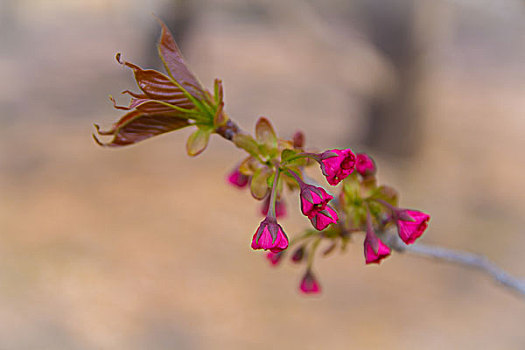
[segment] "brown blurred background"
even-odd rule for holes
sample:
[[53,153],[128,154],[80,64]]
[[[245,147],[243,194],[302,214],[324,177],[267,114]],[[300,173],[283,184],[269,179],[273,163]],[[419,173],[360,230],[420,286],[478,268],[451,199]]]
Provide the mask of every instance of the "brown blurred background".
[[[207,87],[216,76],[224,80],[228,113],[249,131],[260,114],[270,118],[281,136],[290,137],[297,128],[305,131],[308,144],[315,147],[344,146],[369,151],[378,161],[381,180],[400,189],[404,206],[424,209],[432,215],[431,228],[421,241],[481,253],[514,274],[525,277],[525,217],[522,203],[525,198],[525,4],[518,0],[359,1],[163,0],[0,0],[0,349],[392,349],[525,349],[525,302],[474,271],[397,254],[379,266],[365,266],[360,241],[345,253],[317,261],[316,271],[324,290],[320,297],[304,297],[296,291],[302,270],[288,264],[272,270],[261,253],[250,250],[250,239],[260,220],[256,201],[225,184],[224,175],[242,155],[224,140],[214,137],[208,150],[196,159],[188,159],[183,148],[189,130],[167,135],[127,148],[113,151],[98,147],[91,138],[93,121],[108,126],[120,117],[106,97],[135,86],[130,72],[113,61],[115,52],[144,67],[160,67],[154,46],[160,29],[151,13],[166,20],[181,44],[190,67]],[[298,212],[296,195],[287,198],[291,215],[281,222],[291,236],[310,225]]]

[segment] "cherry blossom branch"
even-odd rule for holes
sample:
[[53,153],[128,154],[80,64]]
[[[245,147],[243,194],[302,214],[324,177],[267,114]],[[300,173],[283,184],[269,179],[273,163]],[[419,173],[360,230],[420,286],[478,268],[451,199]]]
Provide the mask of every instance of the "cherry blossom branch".
[[405,245],[396,235],[390,235],[385,239],[390,247],[397,252],[406,253],[445,262],[453,263],[476,269],[486,274],[491,277],[497,282],[503,286],[518,293],[521,297],[525,298],[525,280],[512,276],[504,270],[493,263],[486,257],[482,255],[430,245],[422,243],[418,243],[411,245]]
[[[411,245],[427,228],[430,216],[420,210],[399,208],[397,190],[385,185],[378,185],[375,175],[377,168],[372,158],[364,153],[354,154],[351,149],[331,149],[319,154],[304,152],[304,135],[298,131],[290,141],[278,138],[269,120],[263,117],[259,118],[255,126],[255,138],[243,130],[224,112],[223,89],[221,80],[215,79],[213,95],[203,88],[186,66],[171,34],[161,21],[162,31],[158,49],[168,75],[152,70],[144,70],[135,64],[122,60],[119,53],[116,57],[117,61],[132,70],[141,93],[125,92],[132,96],[129,106],[117,106],[113,98],[115,108],[129,111],[108,130],[104,131],[95,125],[98,135],[114,137],[108,142],[102,142],[94,135],[95,140],[99,145],[107,147],[120,147],[134,144],[155,136],[187,127],[196,127],[188,138],[186,148],[188,155],[195,156],[206,150],[210,136],[215,133],[249,153],[227,179],[237,187],[245,187],[249,182],[251,195],[258,200],[266,199],[266,213],[263,205],[262,213],[266,216],[252,238],[251,248],[268,250],[272,265],[277,263],[289,245],[288,237],[277,221],[277,202],[284,186],[278,186],[280,172],[291,175],[280,177],[290,190],[296,190],[299,183],[302,213],[310,220],[315,230],[299,237],[309,239],[292,256],[293,262],[301,262],[306,245],[310,245],[306,269],[300,288],[303,293],[320,293],[320,287],[312,271],[312,267],[316,249],[323,239],[331,240],[332,246],[322,254],[326,255],[340,242],[343,250],[352,232],[366,232],[364,243],[364,253],[367,264],[376,263],[389,256],[391,251],[406,252],[474,268],[486,273],[501,284],[525,297],[525,281],[515,278],[480,255],[421,244]],[[312,159],[319,163],[320,169],[330,185],[335,186],[344,181],[340,195],[331,195],[322,187],[305,183],[297,174],[302,172],[302,168],[313,164]],[[397,227],[397,235],[381,231],[390,224]],[[339,214],[329,203],[333,198]],[[273,189],[268,197],[269,187]]]

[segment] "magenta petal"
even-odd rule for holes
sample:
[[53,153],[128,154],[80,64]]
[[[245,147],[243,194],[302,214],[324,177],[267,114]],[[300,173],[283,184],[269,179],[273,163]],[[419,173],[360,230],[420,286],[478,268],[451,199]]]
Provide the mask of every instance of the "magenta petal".
[[232,171],[228,176],[228,182],[234,186],[239,187],[237,188],[242,188],[247,186],[250,177],[241,173],[237,168]]
[[370,156],[365,153],[358,153],[357,156],[356,166],[356,170],[360,175],[365,176],[371,175],[375,174],[376,170],[376,166],[373,160]]
[[[364,252],[366,264],[375,263],[379,264],[381,261],[383,259],[390,255],[390,248],[383,243],[379,238],[375,237],[375,235],[371,236],[367,233],[364,243]],[[374,249],[374,245],[377,245],[377,253]]]
[[282,251],[288,247],[288,239],[281,226],[274,219],[268,217],[262,221],[259,227],[254,235],[253,235],[251,247],[254,249],[260,249],[269,250],[275,253]]
[[404,210],[397,215],[406,218],[411,218],[413,221],[404,220],[398,217],[397,223],[398,229],[398,233],[400,237],[406,244],[410,244],[414,243],[416,239],[420,237],[424,232],[428,226],[430,216],[422,212],[414,210]]
[[300,287],[301,292],[307,294],[317,294],[321,292],[320,284],[319,283],[313,274],[310,270],[307,270],[301,282]]
[[271,264],[275,266],[279,264],[282,258],[283,254],[282,252],[275,253],[270,251],[270,252],[267,253],[266,258],[269,260]]
[[354,171],[356,163],[356,155],[349,149],[339,150],[335,149],[323,152],[320,156],[321,162],[321,168],[323,173],[326,177],[328,182],[332,185],[336,185],[345,178],[347,177]]
[[301,189],[300,197],[301,199],[301,208],[304,215],[310,218],[314,216],[319,212],[325,209],[329,201],[333,199],[323,188],[305,184]]
[[314,217],[310,218],[312,224],[316,229],[320,231],[325,229],[326,227],[332,223],[336,223],[338,221],[338,217],[337,213],[334,209],[329,206],[325,206],[327,207],[322,211],[318,212]]
[[281,200],[277,200],[276,203],[275,210],[276,214],[276,218],[284,217],[287,215],[287,211],[285,202]]

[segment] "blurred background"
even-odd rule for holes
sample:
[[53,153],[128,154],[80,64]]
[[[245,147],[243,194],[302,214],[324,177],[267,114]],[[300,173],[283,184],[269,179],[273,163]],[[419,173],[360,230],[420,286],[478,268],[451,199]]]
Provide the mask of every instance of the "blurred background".
[[[402,206],[423,209],[432,215],[431,227],[421,241],[483,254],[511,273],[525,278],[525,215],[522,202],[525,198],[525,2],[517,0],[360,1],[238,0],[0,0],[0,349],[379,349],[524,349],[525,302],[476,272],[397,253],[379,266],[364,266],[361,241],[351,245],[347,253],[317,260],[316,271],[324,289],[320,297],[305,297],[297,292],[302,270],[288,263],[271,269],[263,254],[250,249],[251,236],[260,222],[259,206],[248,193],[226,186],[225,175],[243,154],[217,136],[203,155],[189,160],[183,148],[190,129],[163,136],[115,151],[98,147],[91,138],[94,121],[108,127],[121,116],[106,97],[113,93],[122,105],[128,101],[117,93],[135,87],[131,73],[114,62],[115,52],[143,67],[161,68],[154,45],[161,31],[152,13],[165,20],[177,38],[193,71],[208,88],[216,76],[224,81],[227,111],[245,130],[252,130],[258,116],[269,116],[281,137],[290,137],[299,128],[306,133],[307,144],[318,148],[351,146],[356,151],[369,151],[378,161],[380,181],[400,189]],[[291,237],[310,225],[298,212],[296,195],[287,198],[290,215],[281,222]]]

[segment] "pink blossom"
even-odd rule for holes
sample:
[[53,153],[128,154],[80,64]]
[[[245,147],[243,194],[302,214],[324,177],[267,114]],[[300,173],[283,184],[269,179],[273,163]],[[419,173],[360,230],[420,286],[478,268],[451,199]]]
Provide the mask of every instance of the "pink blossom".
[[375,164],[373,160],[370,156],[365,153],[358,153],[357,156],[356,167],[356,171],[362,176],[374,175],[375,174],[377,169]]
[[385,258],[390,255],[390,248],[383,243],[376,235],[373,230],[370,223],[369,224],[364,242],[364,252],[366,264],[375,263],[379,264],[381,260]]
[[239,188],[243,188],[247,186],[250,177],[241,173],[238,168],[235,168],[228,176],[227,178],[230,184],[231,184]]
[[294,251],[291,258],[292,262],[297,263],[301,262],[303,259],[305,255],[305,249],[304,245],[302,246],[301,246]]
[[[280,200],[277,200],[275,206],[275,212],[276,218],[285,217],[287,213],[286,205],[284,201]],[[267,196],[264,201],[262,206],[261,207],[261,214],[264,216],[268,215],[270,200],[270,196]]]
[[407,244],[412,244],[418,238],[422,235],[428,226],[428,223],[430,219],[429,215],[422,212],[415,210],[411,210],[405,209],[403,210],[398,210],[396,213],[397,221],[398,233],[401,239]]
[[301,200],[301,207],[303,214],[310,218],[313,217],[326,208],[327,204],[333,197],[328,194],[323,188],[309,185],[302,183],[300,196]]
[[271,263],[274,266],[279,264],[283,255],[283,251],[275,253],[271,251],[267,253],[266,257]]
[[355,169],[356,157],[354,153],[349,149],[340,150],[336,149],[326,151],[320,155],[321,168],[323,173],[326,177],[328,182],[332,185],[336,185],[352,173]]
[[321,292],[321,290],[320,285],[310,269],[308,269],[303,277],[303,278],[300,285],[300,289],[302,293],[309,294],[317,294]]
[[313,226],[318,230],[324,230],[328,225],[332,223],[336,223],[338,220],[338,216],[335,210],[334,209],[327,205],[324,210],[320,211],[314,216],[310,217],[310,220]]
[[253,235],[251,247],[254,249],[262,249],[269,250],[274,253],[277,253],[287,248],[288,246],[288,239],[281,226],[276,222],[275,218],[267,217],[261,223],[255,234]]

